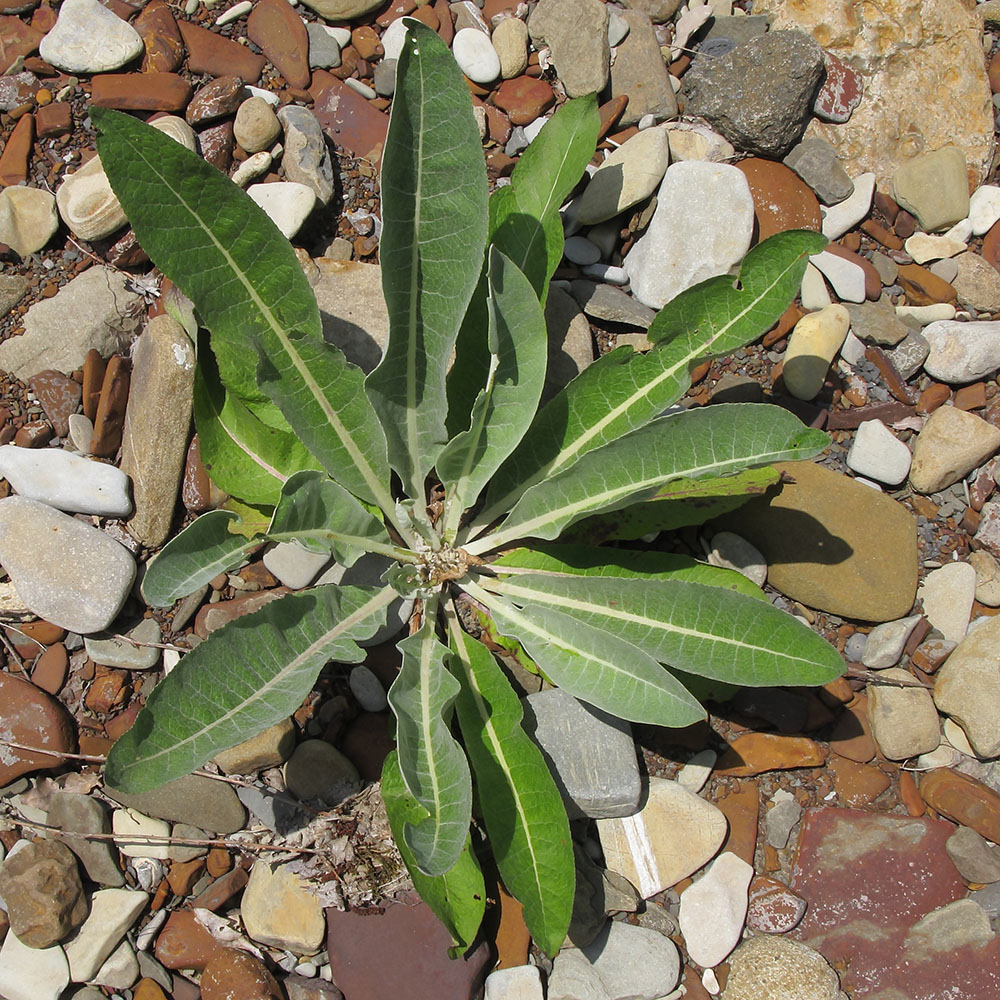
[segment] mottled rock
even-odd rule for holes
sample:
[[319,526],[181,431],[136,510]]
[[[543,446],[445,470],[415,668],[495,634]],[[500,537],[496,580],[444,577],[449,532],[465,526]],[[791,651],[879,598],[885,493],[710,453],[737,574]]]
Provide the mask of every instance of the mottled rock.
[[200,981],[201,1000],[229,1000],[238,996],[242,1000],[284,1000],[285,993],[262,960],[244,951],[225,949],[206,965]]
[[1000,311],[1000,273],[982,257],[972,252],[964,252],[955,257],[956,274],[950,280],[957,294],[959,303],[965,308],[978,313],[994,313]]
[[940,727],[937,712],[929,691],[914,683],[913,675],[901,668],[888,668],[879,675],[879,682],[901,681],[908,685],[899,687],[886,683],[870,683],[867,690],[869,702],[868,713],[874,737],[883,754],[891,760],[901,760],[934,750],[940,744]]
[[607,83],[609,72],[610,50],[607,33],[609,18],[608,10],[600,0],[541,0],[528,19],[529,32],[536,47],[546,45],[550,48],[552,61],[569,97],[576,97],[595,92],[600,93]]
[[287,179],[311,187],[320,203],[326,204],[331,200],[334,190],[332,159],[319,121],[309,109],[287,104],[276,115],[284,130],[284,152],[282,158],[282,165]]
[[792,996],[806,1000],[839,1000],[844,996],[840,991],[837,973],[818,952],[797,941],[783,937],[762,936],[752,938],[743,943],[730,958],[729,972],[722,1000],[775,1000]]
[[39,45],[39,53],[44,60],[69,73],[100,73],[119,68],[143,52],[143,41],[134,28],[96,0],[63,0],[55,27],[46,34]]
[[250,879],[242,897],[241,910],[243,921],[249,936],[259,943],[282,949],[286,948],[299,955],[312,954],[319,950],[325,934],[325,924],[323,910],[317,897],[301,877],[292,873],[286,865],[272,866],[258,859],[254,864]]
[[[62,791],[55,796],[47,813],[46,822],[69,833],[84,834],[99,834],[103,837],[112,831],[107,808],[98,800],[90,796]],[[104,839],[89,840],[84,837],[66,837],[65,843],[80,860],[89,879],[104,887],[120,887],[124,885],[124,878],[117,862],[117,851]]]

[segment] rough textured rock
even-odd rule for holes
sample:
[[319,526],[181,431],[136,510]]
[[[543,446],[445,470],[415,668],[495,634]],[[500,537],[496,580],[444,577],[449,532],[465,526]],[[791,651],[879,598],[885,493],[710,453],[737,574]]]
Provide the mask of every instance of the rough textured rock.
[[48,191],[24,186],[13,186],[0,190],[0,239],[23,258],[45,246],[58,227],[59,222],[55,198]]
[[941,406],[929,416],[914,445],[910,477],[910,482],[914,489],[923,493],[934,493],[955,483],[995,453],[1000,446],[1000,431],[980,417],[952,406]]
[[598,0],[541,0],[530,16],[528,22],[529,33],[536,45],[548,45],[560,79],[571,98],[603,90],[608,80],[610,55],[607,32],[609,17],[608,9]]
[[844,995],[840,992],[838,975],[821,954],[801,943],[785,937],[759,936],[744,942],[730,958],[730,969],[722,1000],[783,1000],[794,997],[798,1000],[837,1000]]
[[868,685],[869,715],[873,735],[884,756],[892,760],[901,760],[934,750],[940,744],[940,723],[930,692],[919,686],[894,686],[883,682],[896,681],[912,685],[913,675],[901,668],[892,667],[882,671],[879,676],[879,682]]
[[[954,143],[964,150],[974,185],[982,182],[990,165],[994,146],[993,111],[981,43],[981,26],[974,12],[976,6],[966,0],[881,0],[879,4],[803,3],[798,0],[758,0],[754,12],[773,15],[772,30],[796,28],[810,33],[823,48],[844,60],[864,76],[865,95],[846,124],[811,123],[806,134],[822,136],[836,148],[850,176],[873,170],[881,190],[889,190],[894,169],[916,155]],[[927,101],[928,94],[947,94],[947,100]],[[915,120],[911,109],[922,108]]]
[[294,874],[284,865],[272,866],[259,859],[254,865],[249,882],[244,892],[241,907],[242,917],[249,936],[257,942],[279,948],[287,948],[298,954],[311,954],[319,950],[325,933],[325,924],[323,910],[317,897],[300,877]]
[[627,96],[628,104],[619,121],[622,126],[634,124],[649,113],[659,120],[674,118],[678,113],[677,99],[671,84],[666,64],[660,53],[659,44],[649,17],[640,11],[626,11],[621,16],[629,28],[629,33],[617,48],[615,60],[610,72],[611,93],[613,97]]

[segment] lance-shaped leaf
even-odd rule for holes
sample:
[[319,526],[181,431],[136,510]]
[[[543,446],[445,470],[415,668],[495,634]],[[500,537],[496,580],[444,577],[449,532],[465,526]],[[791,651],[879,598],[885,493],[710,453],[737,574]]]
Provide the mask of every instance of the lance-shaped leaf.
[[487,185],[481,144],[465,82],[445,43],[425,25],[410,19],[400,56],[381,179],[384,231],[380,247],[383,289],[390,320],[389,340],[382,361],[367,379],[367,390],[386,430],[390,461],[412,497],[422,498],[424,479],[446,442],[446,368],[470,299],[480,277],[487,234]]
[[267,534],[268,538],[277,541],[294,541],[313,552],[332,552],[338,563],[349,567],[365,552],[379,552],[393,557],[403,553],[394,545],[382,522],[363,507],[357,499],[321,472],[306,471],[292,476],[284,485]]
[[202,323],[212,332],[212,343],[226,386],[243,400],[265,400],[256,383],[256,361],[247,337],[252,331],[266,337],[269,348],[280,343],[287,325],[321,340],[322,330],[316,300],[292,248],[268,216],[224,174],[166,135],[123,113],[92,106],[89,113],[99,132],[97,143],[104,169],[140,243],[157,266],[191,298]]
[[704,708],[655,659],[612,632],[592,626],[544,605],[516,608],[514,604],[492,592],[508,586],[504,584],[484,581],[484,586],[463,580],[463,589],[485,605],[501,631],[518,639],[543,671],[553,682],[578,698],[621,718],[632,721],[681,728],[705,717]]
[[421,871],[429,875],[441,875],[453,866],[464,846],[471,817],[472,795],[471,778],[465,754],[449,730],[453,704],[460,687],[443,662],[448,649],[435,637],[437,597],[426,601],[424,624],[418,632],[397,644],[403,656],[401,669],[388,694],[388,700],[396,716],[399,767],[406,787],[426,813],[423,820],[405,823],[403,837]]
[[300,470],[317,467],[316,460],[293,432],[269,426],[259,419],[238,399],[214,379],[204,354],[196,372],[194,394],[194,414],[202,463],[218,488],[249,503],[274,505],[283,485],[289,476]]
[[471,426],[450,441],[436,462],[436,471],[446,488],[444,536],[453,535],[463,511],[473,504],[492,475],[521,439],[533,416],[544,385],[547,353],[546,327],[541,307],[525,276],[500,252],[491,247],[489,258],[489,318],[488,345],[490,356],[487,384],[472,408]]
[[[720,275],[685,291],[665,306],[649,329],[659,348],[639,356],[622,347],[587,368],[541,410],[522,442],[494,478],[487,497],[487,507],[477,519],[477,525],[486,525],[507,511],[527,488],[571,466],[583,455],[647,423],[679,399],[690,385],[690,369],[703,357],[731,352],[756,338],[776,322],[796,294],[810,254],[818,252],[827,240],[814,232],[790,231],[770,237],[747,253],[738,279]],[[663,340],[668,330],[672,339]]]
[[599,630],[607,630],[638,647],[654,659],[690,673],[736,684],[753,686],[822,684],[841,675],[844,663],[836,649],[796,619],[773,606],[731,591],[680,580],[651,582],[642,579],[565,577],[527,574],[494,585],[497,591],[510,599],[531,607],[533,615],[539,606],[548,607]]
[[231,522],[238,520],[238,515],[230,511],[217,510],[203,514],[167,543],[148,564],[141,585],[141,593],[151,607],[167,607],[206,584],[220,573],[232,569],[261,544],[261,539],[249,539],[243,535],[234,533],[228,528]]
[[402,833],[406,825],[418,823],[426,816],[426,812],[407,790],[400,771],[396,751],[392,751],[384,762],[381,779],[381,792],[394,840],[419,895],[449,931],[455,944],[449,953],[454,959],[466,952],[476,936],[484,914],[486,893],[482,873],[467,832],[464,847],[453,867],[441,875],[429,877],[419,869]]
[[776,406],[747,403],[709,407],[679,412],[655,421],[587,455],[567,471],[526,491],[500,529],[465,546],[468,552],[476,554],[498,548],[520,537],[555,538],[568,525],[590,512],[615,510],[647,498],[674,478],[721,477],[757,465],[763,465],[793,457],[806,459],[822,451],[829,441],[823,432],[805,427],[794,415]]
[[276,599],[254,613],[231,621],[187,654],[156,687],[130,730],[118,739],[107,758],[105,774],[108,785],[126,792],[143,792],[195,770],[219,752],[245,740],[294,713],[308,693],[323,666],[330,661],[357,663],[366,655],[356,643],[371,637],[384,623],[386,608],[397,596],[390,588],[361,588],[327,585]]
[[575,874],[572,843],[565,807],[540,750],[522,729],[522,705],[488,649],[469,636],[452,616],[450,623],[451,666],[463,687],[456,703],[460,726],[476,779],[478,796],[493,853],[506,888],[522,903],[525,922],[535,942],[549,955],[554,955],[565,938],[573,910]]

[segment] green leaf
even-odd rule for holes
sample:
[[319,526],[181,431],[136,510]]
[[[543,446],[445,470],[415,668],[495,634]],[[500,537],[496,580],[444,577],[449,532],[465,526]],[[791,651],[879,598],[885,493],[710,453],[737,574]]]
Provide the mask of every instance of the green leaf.
[[390,461],[411,497],[423,499],[425,477],[446,442],[446,370],[466,309],[480,276],[487,233],[487,184],[481,143],[466,85],[448,49],[434,31],[411,19],[400,56],[381,179],[384,231],[380,247],[383,289],[391,325],[384,358],[367,379],[367,390],[387,434]]
[[221,489],[250,503],[274,505],[288,476],[303,469],[316,468],[317,462],[293,432],[269,426],[260,420],[242,403],[214,379],[203,355],[196,370],[194,393],[194,414],[203,464],[214,482]]
[[545,322],[541,307],[526,278],[501,252],[492,247],[489,256],[489,328],[487,341],[490,354],[487,384],[473,406],[470,428],[451,440],[437,460],[436,471],[446,489],[443,532],[446,538],[453,537],[463,511],[472,505],[495,471],[517,445],[531,421],[544,385],[547,355],[547,340]]
[[805,427],[793,414],[774,405],[736,403],[679,412],[656,420],[598,450],[589,452],[572,468],[527,490],[499,529],[465,546],[468,552],[476,555],[498,548],[520,537],[555,538],[568,525],[590,512],[614,510],[648,498],[672,479],[723,476],[754,466],[792,458],[809,459],[829,444],[825,433]]
[[232,569],[261,544],[261,538],[250,540],[229,530],[229,523],[239,519],[233,512],[219,510],[203,514],[167,543],[148,564],[141,585],[141,592],[147,604],[153,607],[167,607],[206,584],[218,574]]
[[267,534],[268,538],[275,541],[293,541],[313,552],[332,552],[337,562],[344,566],[351,566],[365,552],[380,552],[394,557],[403,551],[394,546],[382,522],[362,506],[357,499],[321,472],[305,471],[292,476],[284,485]]
[[483,526],[510,510],[523,491],[573,465],[581,456],[649,422],[678,400],[690,385],[690,371],[702,357],[728,353],[745,345],[774,325],[795,296],[810,255],[824,248],[827,239],[813,232],[791,231],[772,236],[752,249],[744,260],[738,280],[727,276],[712,278],[683,292],[663,308],[650,328],[659,347],[641,356],[621,347],[589,366],[541,410],[525,438],[491,482],[486,508],[475,523]]
[[640,579],[536,576],[528,575],[497,583],[491,589],[530,608],[548,607],[598,630],[606,630],[644,651],[655,660],[692,673],[731,683],[752,686],[821,684],[840,676],[844,668],[839,652],[820,636],[788,614],[766,603],[732,591],[680,580],[649,581]]
[[765,466],[726,477],[699,480],[683,479],[673,480],[646,501],[625,508],[608,515],[594,515],[575,524],[571,532],[586,541],[634,540],[655,532],[675,530],[682,527],[701,524],[734,510],[754,497],[763,495],[767,489],[780,481],[780,473],[772,467]]
[[440,875],[452,868],[464,847],[471,818],[472,794],[471,777],[464,752],[450,732],[452,705],[459,692],[459,684],[443,664],[447,649],[436,637],[437,597],[425,602],[424,623],[418,632],[397,644],[402,656],[402,666],[387,695],[396,717],[399,766],[405,785],[424,811],[422,820],[404,824],[403,839],[413,855],[418,868],[429,876]]
[[319,340],[323,333],[314,295],[291,246],[268,216],[221,172],[165,134],[123,113],[93,106],[88,111],[98,131],[97,146],[106,174],[141,244],[159,269],[176,283],[193,302],[202,323],[212,332],[212,345],[227,388],[244,400],[265,400],[256,383],[256,356],[248,349],[251,332],[264,337],[268,348],[279,349],[286,328],[300,329]]
[[485,605],[501,630],[522,642],[539,667],[553,682],[578,698],[621,718],[664,726],[680,728],[706,717],[702,707],[655,659],[611,631],[594,627],[564,613],[541,604],[518,608],[496,594],[515,585],[482,579],[483,587],[471,581],[463,581],[463,587],[471,596]]
[[572,843],[565,807],[540,750],[522,729],[523,706],[487,648],[469,636],[452,616],[450,624],[451,666],[463,687],[455,705],[468,754],[475,773],[479,800],[493,853],[506,888],[522,903],[525,922],[535,943],[551,957],[560,948],[568,930],[573,908],[575,873]]
[[105,768],[106,783],[127,793],[143,792],[195,770],[221,751],[242,742],[294,713],[310,690],[324,664],[332,660],[344,663],[359,663],[366,654],[356,643],[370,637],[385,623],[385,610],[397,595],[390,589],[325,586],[275,599],[252,614],[233,620],[185,655],[152,692],[133,725],[112,747]]

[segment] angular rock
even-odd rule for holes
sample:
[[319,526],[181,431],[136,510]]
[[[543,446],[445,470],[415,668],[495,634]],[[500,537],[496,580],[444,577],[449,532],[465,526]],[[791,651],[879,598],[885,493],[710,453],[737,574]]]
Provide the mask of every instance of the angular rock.
[[659,43],[648,15],[638,10],[623,12],[620,16],[628,27],[628,36],[617,46],[614,64],[610,71],[611,97],[627,97],[628,103],[619,121],[623,127],[635,124],[648,114],[660,121],[675,118],[678,112],[677,100],[665,62],[660,51]]
[[898,663],[910,635],[920,620],[919,614],[898,620],[878,625],[869,633],[862,658],[862,662],[869,670],[879,670],[894,666]]
[[682,893],[679,915],[680,928],[689,958],[702,967],[711,968],[723,961],[740,941],[745,923],[748,905],[748,892],[753,873],[753,867],[731,852],[725,852],[709,865],[704,875]]
[[615,323],[647,329],[656,315],[654,311],[636,301],[621,289],[614,286],[579,279],[572,282],[571,293],[583,311],[589,316]]
[[220,35],[185,20],[179,20],[178,26],[187,51],[187,66],[192,73],[217,75],[231,75],[240,77],[245,83],[252,84],[257,82],[267,61],[264,56],[254,53],[250,49]]
[[112,888],[95,891],[90,900],[90,912],[86,920],[76,933],[67,941],[64,947],[73,980],[79,982],[91,981],[104,962],[111,954],[146,906],[149,898],[148,893],[127,889]]
[[316,196],[314,190],[306,185],[289,181],[251,185],[246,192],[267,214],[286,238],[290,239],[297,233],[316,204]]
[[[69,833],[108,835],[112,830],[106,806],[95,798],[86,795],[62,791],[54,797],[47,813],[46,822]],[[120,887],[124,885],[124,878],[118,865],[117,854],[108,841],[101,839],[90,840],[79,836],[66,837],[65,843],[80,860],[89,879],[104,887]]]
[[164,72],[171,73],[177,70],[183,61],[185,53],[183,40],[169,5],[163,0],[154,0],[143,8],[132,24],[142,39],[145,51],[141,68],[142,72]]
[[201,1000],[226,1000],[233,997],[239,997],[243,1000],[284,1000],[285,993],[262,960],[244,951],[225,949],[206,965],[200,981]]
[[610,52],[608,37],[609,12],[601,0],[541,0],[529,17],[527,24],[532,40],[537,47],[548,46],[559,77],[569,97],[578,97],[594,92],[600,93],[606,86],[609,74]]
[[287,760],[294,748],[296,732],[294,724],[290,718],[269,727],[256,736],[217,754],[213,759],[224,774],[252,774],[269,767],[279,766]]
[[991,321],[966,323],[952,320],[940,320],[929,324],[922,331],[930,346],[930,353],[924,364],[925,369],[932,377],[953,385],[976,381],[1000,368],[1000,322]]
[[317,71],[313,76],[312,92],[315,96],[313,110],[325,133],[338,148],[344,149],[355,156],[370,160],[377,167],[380,162],[386,139],[388,116],[378,110],[364,97],[335,77],[322,71]]
[[82,398],[82,392],[80,384],[68,377],[54,371],[44,371],[37,374],[29,380],[29,386],[41,405],[57,437],[66,437],[69,432],[69,417],[76,413]]
[[48,191],[24,186],[5,187],[0,193],[0,242],[5,243],[23,258],[43,248],[58,228],[58,217],[55,198]]
[[795,928],[804,916],[806,909],[806,902],[790,890],[782,882],[765,875],[755,875],[750,883],[747,922],[750,927],[766,934],[783,934]]
[[716,773],[725,772],[728,776],[739,777],[750,776],[775,770],[821,766],[825,759],[825,755],[820,745],[805,737],[794,737],[765,733],[748,732],[735,737],[729,745],[729,749],[720,757],[716,767]]
[[42,59],[69,73],[100,73],[119,68],[143,52],[143,41],[134,28],[96,0],[63,0],[55,27],[46,33],[38,48]]
[[167,860],[171,854],[171,846],[164,840],[171,835],[170,824],[131,809],[116,809],[112,815],[112,828],[117,840],[117,847],[121,854],[128,858],[154,860]]
[[901,760],[934,750],[940,744],[940,726],[937,712],[929,691],[915,684],[913,675],[901,668],[890,668],[881,672],[878,680],[907,682],[912,686],[898,687],[885,683],[870,683],[867,690],[869,702],[868,712],[873,735],[884,756],[891,760]]
[[607,158],[594,173],[580,198],[575,217],[582,225],[590,225],[610,219],[650,196],[662,181],[669,163],[669,140],[667,132],[660,128],[651,128],[640,132],[626,141]]
[[1000,446],[1000,430],[976,415],[952,406],[940,406],[928,417],[916,440],[913,450],[913,461],[910,472],[910,482],[914,489],[923,493],[935,493],[957,482],[992,456]]
[[63,949],[58,946],[41,949],[32,948],[22,943],[14,933],[8,932],[0,949],[0,994],[9,1000],[58,1000],[70,981],[70,969]]
[[928,573],[918,591],[918,598],[923,602],[924,614],[930,623],[947,640],[958,642],[966,635],[972,610],[976,584],[975,570],[970,564],[961,562],[950,562]]
[[903,482],[909,473],[912,456],[906,444],[900,440],[879,420],[864,421],[858,428],[847,457],[847,466],[859,475],[893,486]]
[[873,302],[849,303],[845,306],[850,316],[851,332],[863,342],[892,347],[899,344],[910,334],[910,329],[898,316],[890,300],[884,296]]
[[292,951],[299,955],[313,954],[321,948],[326,928],[323,910],[317,897],[303,880],[289,870],[287,865],[272,866],[258,859],[254,864],[249,881],[242,898],[241,915],[248,935],[258,943]]
[[282,165],[287,179],[311,187],[318,200],[325,205],[331,200],[334,192],[333,168],[322,127],[316,117],[309,109],[287,104],[276,115],[284,130],[284,152],[282,156]]
[[963,252],[953,259],[958,271],[950,280],[957,294],[959,303],[967,309],[982,313],[994,313],[1000,311],[1000,274],[985,260],[977,254],[970,252]]
[[831,240],[838,239],[851,229],[868,215],[871,209],[875,187],[875,173],[865,173],[853,178],[854,190],[847,198],[836,204],[822,209],[823,218],[822,233]]
[[969,194],[966,163],[963,151],[953,144],[928,152],[922,153],[897,168],[893,175],[892,194],[897,203],[916,217],[922,229],[930,233],[947,229],[967,216],[969,209]]

